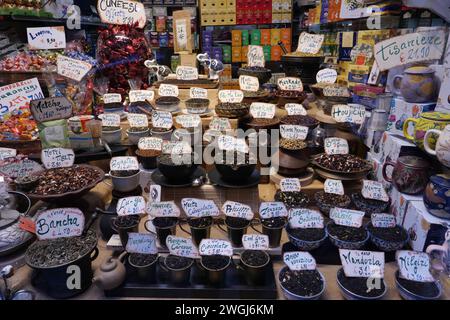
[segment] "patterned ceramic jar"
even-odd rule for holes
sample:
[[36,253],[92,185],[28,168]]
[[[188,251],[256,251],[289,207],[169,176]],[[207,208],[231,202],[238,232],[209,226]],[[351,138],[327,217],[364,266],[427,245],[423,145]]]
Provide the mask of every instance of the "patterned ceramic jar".
[[[426,132],[424,139],[424,147],[427,152],[432,155],[436,156],[439,161],[445,166],[450,167],[450,125],[448,125],[442,130],[431,129]],[[431,148],[428,142],[428,138],[431,134],[435,134],[438,138],[436,145],[434,149]]]
[[[409,118],[404,122],[403,127],[403,133],[405,137],[409,140],[414,142],[418,147],[424,150],[424,146],[423,142],[425,135],[426,131],[433,129],[444,130],[446,125],[450,124],[450,114],[441,112],[423,112],[420,118]],[[428,141],[430,148],[434,148],[436,143],[437,138],[435,134],[432,134],[428,137]],[[410,122],[412,122],[414,126],[414,131],[413,135],[409,134],[408,127]]]
[[401,94],[406,102],[415,103],[423,103],[436,101],[438,93],[438,86],[434,75],[435,71],[429,67],[423,66],[414,66],[405,70],[403,75],[398,75],[394,77],[394,86],[396,94]]
[[429,213],[437,217],[446,219],[450,219],[450,175],[439,174],[431,177],[424,194],[424,203]]

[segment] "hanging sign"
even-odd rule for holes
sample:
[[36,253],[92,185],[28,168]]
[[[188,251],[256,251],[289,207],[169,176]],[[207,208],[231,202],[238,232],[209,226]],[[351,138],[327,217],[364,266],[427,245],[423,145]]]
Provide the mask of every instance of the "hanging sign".
[[364,122],[365,116],[366,111],[364,105],[354,105],[350,106],[350,105],[339,104],[337,105],[333,105],[331,115],[337,122],[343,123],[347,122],[350,123],[361,124]]
[[169,235],[166,239],[166,245],[171,255],[179,256],[189,258],[195,259],[200,257],[197,247],[193,243],[192,239],[188,238],[180,237]]
[[80,236],[84,230],[85,218],[83,212],[77,208],[58,208],[56,209],[46,210],[36,214],[35,225],[36,234],[39,240],[54,239],[59,238]]
[[109,127],[120,127],[120,121],[121,123],[120,115],[115,113],[106,113],[101,115],[102,126]]
[[190,90],[190,98],[208,99],[208,93],[207,89],[195,87],[191,87]]
[[316,79],[317,83],[327,83],[332,84],[336,82],[337,78],[337,71],[334,69],[328,68],[327,68],[320,70],[316,75]]
[[139,139],[138,144],[138,148],[141,150],[156,150],[161,151],[162,149],[163,140],[161,138],[151,137],[143,137]]
[[119,156],[111,158],[110,165],[110,170],[113,171],[134,170],[139,170],[139,164],[137,158],[132,156]]
[[280,190],[283,192],[300,192],[301,190],[301,184],[299,179],[297,178],[282,178],[280,182]]
[[178,97],[179,93],[179,91],[178,86],[174,85],[166,84],[160,84],[158,91],[159,96],[169,96]]
[[378,213],[374,213],[372,214],[371,215],[371,222],[374,227],[379,228],[394,228],[396,225],[396,223],[395,216],[392,214]]
[[218,99],[219,97],[220,102],[225,103],[239,103],[243,101],[244,95],[242,91],[240,90],[220,90],[218,94]]
[[423,252],[412,251],[404,250],[400,250],[396,252],[396,258],[399,269],[399,273],[402,278],[413,281],[424,282],[433,282],[435,281],[433,277],[430,272],[430,259],[428,254]]
[[344,189],[343,184],[341,180],[330,179],[326,179],[324,183],[324,192],[327,193],[333,194],[344,195]]
[[42,122],[46,121],[62,119],[68,118],[72,116],[72,103],[65,97],[53,97],[55,98],[50,98],[35,100],[30,101],[30,109],[34,119],[38,122]]
[[104,104],[117,103],[121,103],[122,101],[122,99],[121,94],[115,93],[111,93],[107,94],[104,94],[102,97]]
[[315,259],[313,257],[310,253],[306,252],[297,251],[293,251],[291,252],[287,252],[283,254],[283,260],[290,270],[294,271],[307,270],[314,270],[317,268]]
[[[0,160],[3,160],[11,157],[15,157],[17,154],[17,150],[12,148],[8,148],[0,147]],[[1,171],[1,167],[0,169]]]
[[350,97],[350,95],[347,87],[334,85],[331,85],[324,88],[323,89],[323,93],[325,97]]
[[170,112],[164,111],[153,111],[152,116],[152,126],[158,128],[162,128],[169,129],[173,126],[173,122],[172,115]]
[[296,125],[287,125],[284,124],[280,125],[280,133],[281,137],[287,139],[304,140],[306,139],[308,132],[308,127],[304,126]]
[[387,202],[389,201],[389,197],[386,192],[381,182],[368,180],[363,180],[363,187],[361,192],[363,197],[367,199],[379,200],[382,201]]
[[72,149],[62,148],[51,148],[47,149],[43,149],[41,152],[41,160],[45,168],[48,169],[58,168],[65,167],[69,167],[73,166],[75,158],[74,152]]
[[330,218],[338,225],[353,227],[357,228],[361,227],[363,218],[365,214],[363,211],[354,210],[335,207],[331,209],[330,214]]
[[198,70],[196,67],[184,66],[178,66],[176,69],[176,76],[178,80],[182,80],[186,81],[197,80],[199,76],[198,74]]
[[244,91],[255,92],[257,92],[259,89],[259,82],[258,78],[252,76],[242,75],[240,76],[239,77],[239,81],[240,89]]
[[127,116],[127,117],[130,127],[139,127],[139,128],[143,127],[147,128],[148,126],[148,119],[147,115],[143,114],[132,113],[128,113]]
[[149,202],[147,205],[146,211],[150,216],[155,217],[179,217],[180,215],[180,211],[177,205],[176,205],[174,201],[164,201],[160,202]]
[[322,44],[324,40],[324,34],[317,35],[315,34],[311,34],[306,32],[302,32],[299,37],[297,50],[295,51],[308,54],[317,54],[320,50],[322,46]]
[[257,234],[244,234],[242,237],[242,242],[244,249],[249,250],[268,250],[269,248],[269,239],[267,235]]
[[28,106],[31,100],[42,99],[45,97],[41,89],[39,82],[37,78],[33,78],[22,81],[10,84],[0,87],[0,116],[3,116],[9,113],[15,112],[15,111],[24,106]]
[[228,118],[222,118],[214,117],[209,124],[209,128],[212,130],[223,131],[227,131],[225,130],[231,129],[231,124]]
[[130,253],[149,254],[157,254],[158,250],[156,244],[156,239],[157,239],[155,235],[151,233],[145,233],[130,232],[128,235],[128,240],[126,244],[126,251]]
[[339,253],[344,272],[347,277],[379,278],[384,278],[384,273],[385,257],[384,252],[363,251],[357,250],[353,250],[339,249]]
[[273,104],[269,103],[253,102],[250,107],[250,114],[251,114],[253,118],[259,118],[272,119],[275,115],[275,110],[276,106]]
[[324,139],[324,143],[325,153],[329,155],[336,154],[348,154],[349,152],[349,148],[347,140],[341,138],[337,138],[333,137],[334,138],[326,138]]
[[62,55],[57,55],[57,73],[60,75],[76,81],[78,82],[82,80],[87,73],[92,69],[92,65],[84,61],[79,60],[70,58]]
[[142,102],[146,101],[150,102],[153,101],[155,93],[151,90],[130,90],[129,95],[129,99],[131,103],[138,102]]
[[65,33],[64,26],[56,26],[52,27],[43,27],[27,28],[28,48],[31,50],[64,49],[66,48],[66,38]]
[[141,196],[132,196],[130,197],[120,198],[117,203],[116,210],[116,211],[119,216],[130,215],[137,215],[145,213],[146,203],[145,204],[145,199]]
[[212,216],[216,216],[220,215],[220,211],[216,204],[215,204],[213,200],[209,200],[193,198],[182,198],[181,203],[182,207],[188,217],[199,217]]
[[250,67],[264,67],[265,65],[265,61],[264,54],[262,46],[253,45],[249,45],[248,48],[247,59],[249,68]]
[[137,23],[137,28],[144,28],[147,20],[144,5],[138,1],[122,0],[118,1],[102,0],[97,0],[97,11],[99,15],[102,22],[107,24],[118,25],[133,25],[133,26]]
[[10,178],[13,179],[20,177],[29,176],[35,173],[43,171],[45,169],[41,165],[34,161],[28,159],[24,159],[16,162],[9,163],[0,167],[0,173],[1,173]]
[[289,210],[289,224],[291,228],[300,228],[304,229],[309,228],[324,228],[324,220],[322,216],[318,211],[305,208],[294,208]]
[[288,115],[307,115],[307,111],[305,109],[301,104],[292,103],[289,103],[285,104],[285,110],[287,111]]
[[222,210],[226,216],[241,218],[248,220],[252,220],[254,215],[250,206],[238,202],[232,201],[226,201],[222,206]]
[[282,77],[277,80],[277,84],[280,89],[282,90],[289,91],[303,91],[303,86],[302,82],[300,78],[292,77]]
[[259,214],[262,219],[266,219],[278,217],[286,217],[288,216],[288,212],[283,202],[261,202],[259,210]]
[[200,116],[198,115],[194,115],[188,114],[190,115],[180,115],[175,118],[175,121],[183,127],[186,128],[190,128],[199,127],[202,121]]
[[230,242],[226,240],[216,239],[202,239],[199,246],[199,251],[200,255],[204,256],[217,255],[229,256],[230,258],[233,254],[233,250],[232,246]]

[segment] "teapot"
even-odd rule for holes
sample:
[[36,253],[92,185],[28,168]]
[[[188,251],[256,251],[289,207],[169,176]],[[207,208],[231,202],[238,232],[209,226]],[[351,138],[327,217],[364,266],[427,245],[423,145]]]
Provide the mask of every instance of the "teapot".
[[124,252],[120,254],[118,258],[109,257],[107,261],[102,264],[95,272],[94,276],[93,281],[97,286],[104,290],[110,290],[115,288],[122,284],[125,279],[126,275],[126,269],[123,263],[123,260],[127,253],[125,250]]
[[438,260],[433,262],[432,264],[432,268],[436,270],[441,272],[443,271],[450,275],[450,229],[448,229],[445,236],[445,240],[443,244],[444,245],[429,245],[426,250],[426,251],[431,257],[433,253],[436,252],[440,253],[439,258]]

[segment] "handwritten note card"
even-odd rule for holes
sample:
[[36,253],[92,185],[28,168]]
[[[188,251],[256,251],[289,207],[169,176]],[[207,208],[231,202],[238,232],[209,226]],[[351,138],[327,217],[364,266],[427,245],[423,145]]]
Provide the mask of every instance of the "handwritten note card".
[[330,214],[330,218],[338,225],[353,227],[359,228],[362,224],[363,218],[365,214],[363,211],[354,210],[335,207],[331,209]]
[[287,252],[283,254],[283,260],[290,270],[296,271],[303,270],[314,270],[317,268],[315,259],[314,259],[310,253],[306,252],[296,251],[292,251],[294,252]]
[[36,228],[36,234],[39,240],[53,239],[65,237],[71,237],[80,236],[84,229],[85,218],[83,212],[77,208],[56,208],[58,209],[53,209],[42,211],[36,214],[35,222]]
[[259,214],[262,219],[266,219],[276,217],[286,217],[288,216],[288,212],[283,202],[261,202],[259,210]]
[[146,204],[145,199],[141,196],[132,196],[130,197],[120,198],[117,203],[116,211],[119,216],[128,215],[137,215],[145,213]]
[[70,167],[74,164],[75,156],[73,149],[61,148],[50,148],[48,149],[43,149],[41,152],[41,160],[47,170],[48,169],[58,168],[65,167]]
[[339,249],[339,253],[344,272],[347,277],[382,278],[384,277],[384,273],[385,257],[384,252],[363,251],[357,250],[353,250]]
[[220,211],[216,205],[213,200],[200,199],[194,198],[182,198],[181,203],[182,207],[188,217],[199,217],[212,216],[216,216],[220,215]]
[[226,201],[222,206],[222,210],[226,216],[241,218],[248,220],[252,220],[254,215],[250,206],[238,202],[232,201]]

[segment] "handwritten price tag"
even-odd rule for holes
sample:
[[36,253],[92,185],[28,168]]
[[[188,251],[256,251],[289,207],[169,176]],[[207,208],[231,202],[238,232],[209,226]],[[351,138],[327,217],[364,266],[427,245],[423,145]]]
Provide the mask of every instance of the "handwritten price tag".
[[242,238],[242,242],[244,249],[249,250],[267,250],[269,247],[269,239],[267,235],[251,234],[244,234]]
[[287,252],[283,254],[283,260],[290,270],[296,271],[303,270],[314,270],[317,268],[315,259],[314,259],[310,253],[306,252],[296,251],[292,251],[294,252]]
[[102,115],[101,114],[102,126],[119,127],[120,127],[120,123],[121,121],[120,116],[119,114],[111,113],[106,113]]
[[202,239],[199,246],[199,251],[200,255],[204,256],[217,255],[230,256],[230,258],[233,254],[233,251],[231,243],[229,241],[218,239]]
[[244,95],[242,91],[240,90],[220,90],[218,94],[218,99],[219,97],[220,102],[225,103],[239,103],[243,101]]
[[130,253],[151,254],[156,254],[158,251],[156,244],[156,236],[151,233],[143,233],[130,232],[128,235],[128,240],[126,246],[126,251]]
[[301,190],[301,184],[299,179],[297,178],[283,178],[280,182],[280,188],[282,192],[300,192]]
[[173,125],[173,120],[172,115],[170,112],[162,111],[154,111],[152,114],[152,126],[158,128],[163,128],[170,129]]
[[130,127],[148,127],[148,119],[147,115],[141,114],[132,113],[128,113],[127,118],[130,125]]
[[17,154],[17,150],[15,149],[10,148],[6,148],[0,147],[0,160],[3,160],[11,157],[15,157]]
[[193,198],[183,198],[181,202],[182,207],[188,217],[199,217],[212,216],[216,216],[220,215],[220,211],[216,204],[215,204],[213,200],[208,200]]
[[341,262],[344,270],[345,275],[348,277],[383,278],[384,274],[385,257],[384,252],[377,252],[367,251],[353,250],[339,249],[339,253]]
[[333,105],[331,115],[337,122],[344,123],[350,123],[361,124],[364,122],[365,116],[366,111],[364,106],[360,105],[345,105],[339,104],[337,105]]
[[0,116],[4,116],[10,113],[15,112],[28,103],[32,100],[43,99],[44,97],[41,87],[37,78],[32,78],[19,82],[13,83],[0,87]]
[[307,111],[305,109],[301,104],[292,103],[289,103],[285,104],[285,110],[287,111],[288,115],[307,115]]
[[41,160],[47,170],[48,169],[58,168],[65,167],[69,167],[73,166],[75,158],[74,152],[72,149],[60,148],[51,148],[47,149],[43,149],[41,152]]
[[139,170],[139,164],[137,158],[132,156],[116,156],[118,157],[113,157],[110,162],[110,167],[111,171],[135,170]]
[[333,154],[347,154],[349,153],[349,149],[348,142],[344,139],[340,138],[336,138],[332,137],[334,138],[325,138],[324,141],[324,146],[326,154],[332,155]]
[[272,119],[275,115],[275,107],[277,107],[273,104],[267,103],[253,102],[250,107],[250,113],[253,117],[254,118],[261,118]]
[[348,97],[350,96],[348,88],[346,87],[334,85],[332,86],[328,86],[323,89],[323,93],[325,97]]
[[240,89],[246,91],[253,92],[257,92],[259,88],[259,82],[258,78],[251,76],[242,75],[239,77],[239,81]]
[[306,139],[308,132],[308,127],[297,125],[286,125],[282,124],[284,125],[280,125],[280,133],[281,137],[287,139],[304,140]]
[[116,103],[120,103],[122,102],[122,98],[120,94],[115,93],[111,93],[109,94],[105,94],[102,96],[104,104]]
[[49,98],[30,101],[30,109],[34,119],[38,122],[42,122],[47,121],[68,118],[72,116],[72,103],[65,97],[57,97],[53,98]]
[[179,91],[178,86],[174,85],[166,84],[161,84],[159,87],[159,91],[158,89],[159,96],[171,96],[178,97],[179,93]]
[[129,93],[129,99],[131,103],[136,102],[142,102],[146,101],[150,102],[153,101],[155,95],[154,91],[148,90],[131,90]]
[[254,215],[250,206],[238,202],[230,201],[226,201],[222,206],[222,210],[226,216],[241,218],[248,220],[252,220]]
[[244,139],[238,139],[234,137],[226,135],[220,135],[217,139],[218,142],[218,146],[220,150],[229,151],[237,151],[245,153],[247,153],[249,149]]
[[207,89],[195,87],[191,87],[190,90],[190,98],[194,98],[207,99],[208,97],[208,93]]
[[228,118],[222,118],[214,117],[211,121],[209,125],[209,128],[213,130],[221,131],[225,131],[229,129],[231,129],[231,124]]
[[285,206],[282,202],[261,202],[259,210],[259,214],[262,219],[266,219],[276,217],[288,217],[288,212]]
[[198,69],[194,67],[184,66],[178,66],[176,70],[176,76],[178,80],[183,80],[187,81],[196,80],[198,79]]
[[150,216],[155,217],[179,217],[180,215],[180,210],[174,201],[165,201],[161,202],[149,202],[147,205],[146,211]]
[[175,121],[183,127],[186,128],[192,128],[199,127],[201,123],[201,119],[199,115],[180,115],[175,118]]
[[277,83],[278,87],[282,90],[291,91],[303,91],[303,86],[302,82],[300,78],[290,77],[288,77],[278,78]]
[[179,256],[184,257],[195,259],[200,257],[197,247],[193,243],[192,239],[188,238],[178,237],[170,235],[166,238],[166,245],[171,255]]
[[311,34],[306,32],[302,32],[299,37],[297,50],[296,51],[298,52],[310,54],[317,54],[320,50],[322,46],[322,44],[324,40],[324,34],[317,35],[315,34]]
[[362,224],[363,218],[365,214],[363,211],[353,210],[335,207],[331,209],[330,214],[330,218],[338,225],[353,227],[359,228]]
[[343,184],[341,180],[327,179],[326,179],[324,183],[324,192],[327,193],[333,194],[344,195],[344,189]]
[[332,84],[336,82],[337,78],[337,71],[333,69],[329,68],[328,68],[320,70],[317,74],[316,77],[317,84],[318,83],[327,83]]
[[294,208],[289,210],[289,224],[291,228],[300,228],[304,229],[309,228],[324,228],[324,220],[322,216],[319,211],[303,208]]
[[[189,142],[185,141],[174,142],[164,141],[163,142],[162,153],[167,154],[171,154],[179,156],[181,156],[184,154],[189,154],[189,158],[193,150]],[[181,158],[180,161],[182,160]]]
[[367,199],[372,199],[387,202],[389,201],[389,198],[381,182],[368,180],[363,180],[363,187],[361,192],[363,197]]
[[134,25],[137,23],[137,28],[144,28],[145,24],[147,20],[145,12],[145,9],[143,4],[137,1],[123,0],[119,1],[99,0],[97,3],[97,11],[99,15],[102,22],[107,24],[118,25]]
[[119,216],[130,215],[137,215],[145,213],[146,203],[145,204],[145,199],[141,196],[134,196],[130,197],[120,198],[117,203],[116,211]]
[[57,73],[60,75],[76,81],[78,82],[81,81],[92,68],[92,65],[86,62],[79,60],[70,58],[62,55],[57,55]]
[[64,28],[64,26],[56,26],[54,27],[43,27],[27,28],[27,32],[28,44],[30,50],[62,49],[66,49],[66,38]]
[[35,220],[36,234],[39,240],[51,239],[80,236],[84,230],[85,218],[83,212],[77,208],[60,208],[56,209],[46,210],[38,213]]
[[141,150],[162,150],[162,147],[163,141],[161,138],[151,137],[143,137],[139,139],[138,144],[138,148]]
[[421,252],[402,250],[396,251],[396,257],[397,263],[399,267],[399,272],[401,277],[408,280],[422,282],[433,282],[435,281],[433,277],[430,272],[430,259],[427,253]]
[[7,164],[0,167],[0,172],[10,178],[14,179],[20,177],[28,176],[33,174],[39,172],[43,171],[44,169],[41,165],[34,161],[27,159],[18,161]]
[[262,46],[250,45],[248,48],[247,59],[249,68],[250,67],[264,67],[265,65],[265,61],[264,54]]
[[395,217],[393,214],[375,213],[371,214],[371,222],[374,227],[379,228],[393,228],[396,226],[396,222]]

